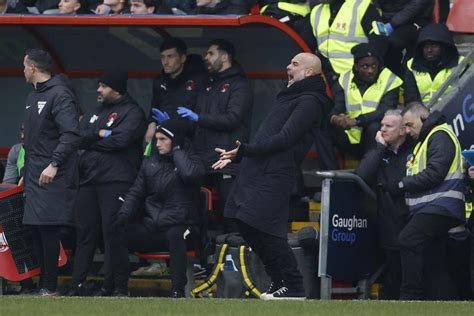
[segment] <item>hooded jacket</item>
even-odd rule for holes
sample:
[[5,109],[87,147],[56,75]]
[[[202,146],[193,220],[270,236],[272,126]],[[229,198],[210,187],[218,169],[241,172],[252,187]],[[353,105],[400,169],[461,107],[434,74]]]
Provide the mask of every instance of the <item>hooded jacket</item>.
[[236,139],[242,142],[247,142],[249,137],[251,122],[251,116],[253,101],[253,93],[249,82],[244,73],[242,68],[238,64],[234,63],[232,67],[222,72],[215,74],[210,80],[206,88],[199,93],[195,111],[199,116],[194,137],[194,143],[196,152],[202,159],[207,171],[211,173],[215,172],[236,175],[238,170],[238,164],[232,166],[232,164],[221,170],[215,171],[211,169],[212,164],[216,162],[219,158],[219,154],[215,152],[215,148],[222,148],[228,150],[235,148]]
[[192,151],[189,143],[182,149],[173,149],[171,156],[156,155],[145,158],[134,184],[130,189],[118,214],[124,214],[128,218],[134,217],[144,202],[144,225],[152,231],[171,226],[188,224],[189,225],[198,224],[201,220],[198,200],[200,191],[200,183],[204,174],[204,167],[199,158]]
[[[407,71],[406,72],[404,82],[404,91],[405,104],[415,101],[421,102],[420,92],[419,92],[413,71],[424,72],[429,73],[432,80],[442,70],[448,68],[453,68],[457,66],[459,62],[459,54],[452,35],[448,28],[443,24],[431,24],[422,29],[418,38],[411,67],[412,71]],[[423,46],[427,41],[431,41],[441,43],[442,47],[441,57],[437,62],[433,63],[426,60],[423,55]]]
[[[26,152],[25,161],[25,211],[23,219],[23,224],[36,225],[60,225],[69,224],[72,219],[72,210],[77,190],[77,150],[79,143],[79,110],[71,83],[65,75],[57,75],[44,82],[37,84],[35,90],[29,94],[26,100],[26,108],[24,148]],[[52,183],[40,187],[38,181],[42,172],[52,161],[58,165],[58,171]]]
[[420,26],[427,25],[430,21],[433,13],[434,1],[432,0],[376,0],[375,5],[379,7],[382,11],[383,16],[386,22],[388,22],[392,24],[394,28],[403,25],[416,23]]
[[225,217],[235,218],[265,233],[283,238],[287,236],[287,224],[289,213],[289,200],[296,181],[296,172],[299,164],[312,142],[312,129],[321,127],[321,122],[326,118],[330,100],[326,95],[326,86],[321,76],[318,75],[301,80],[282,90],[277,97],[277,102],[260,126],[252,141],[241,145],[238,152],[239,156],[243,157],[240,172],[235,181],[225,208]]
[[[145,132],[145,116],[143,111],[137,103],[127,94],[126,94],[114,102],[110,103],[104,103],[83,118],[81,122],[81,149],[86,150],[81,154],[80,165],[80,184],[119,182],[133,183],[138,169],[140,165],[142,154],[142,139]],[[106,138],[100,138],[98,133],[100,129],[112,130],[112,134]]]

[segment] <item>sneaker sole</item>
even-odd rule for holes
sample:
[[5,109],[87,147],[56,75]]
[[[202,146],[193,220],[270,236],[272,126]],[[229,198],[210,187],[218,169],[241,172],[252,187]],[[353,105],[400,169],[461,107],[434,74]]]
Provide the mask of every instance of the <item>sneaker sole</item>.
[[264,300],[306,300],[306,297],[275,297],[269,295],[268,294]]

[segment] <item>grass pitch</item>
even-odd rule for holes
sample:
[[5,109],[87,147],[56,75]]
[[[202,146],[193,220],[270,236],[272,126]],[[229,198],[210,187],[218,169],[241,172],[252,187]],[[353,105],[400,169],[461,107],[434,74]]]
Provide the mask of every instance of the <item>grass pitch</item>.
[[408,315],[425,315],[429,316],[444,315],[474,315],[474,303],[466,302],[407,302],[385,301],[319,301],[315,300],[301,301],[261,301],[254,299],[241,300],[219,299],[179,299],[157,298],[74,298],[62,297],[54,298],[2,296],[0,300],[0,316],[26,315],[30,316],[43,315],[98,315],[102,316],[109,315],[201,315],[241,315],[252,316],[269,315],[273,316],[282,315],[310,315],[315,316],[319,315],[330,316],[348,315],[352,316],[361,315],[367,316],[374,315],[380,316],[389,315],[403,316]]

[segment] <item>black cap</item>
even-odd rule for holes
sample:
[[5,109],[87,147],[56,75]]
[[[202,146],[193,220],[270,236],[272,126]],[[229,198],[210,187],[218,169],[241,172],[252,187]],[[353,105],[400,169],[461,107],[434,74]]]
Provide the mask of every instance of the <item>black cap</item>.
[[354,61],[356,62],[362,58],[367,57],[375,57],[379,59],[381,61],[383,60],[381,56],[379,51],[372,45],[368,43],[362,43],[355,46],[351,49],[351,52],[354,57]]
[[167,120],[157,127],[157,132],[159,132],[171,139],[178,138],[183,138],[187,133],[190,125],[188,121],[189,120],[177,119],[173,119],[171,120]]
[[105,72],[103,76],[99,79],[99,83],[102,83],[108,86],[122,95],[126,93],[127,87],[128,73],[126,70],[122,69],[116,69],[112,70],[109,70]]

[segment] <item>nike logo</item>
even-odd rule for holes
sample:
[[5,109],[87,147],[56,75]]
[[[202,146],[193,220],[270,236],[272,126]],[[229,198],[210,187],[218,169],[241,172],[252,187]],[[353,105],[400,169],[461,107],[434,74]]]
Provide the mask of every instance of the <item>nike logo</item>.
[[28,109],[32,106],[26,106],[26,109]]

